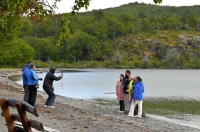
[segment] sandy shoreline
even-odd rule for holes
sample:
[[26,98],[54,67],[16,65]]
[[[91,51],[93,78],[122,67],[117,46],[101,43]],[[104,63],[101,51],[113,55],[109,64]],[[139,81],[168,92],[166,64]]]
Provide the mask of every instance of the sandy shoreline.
[[[66,97],[61,96],[57,96],[55,104],[56,109],[42,107],[45,101],[47,96],[44,92],[38,91],[37,101],[36,102],[36,106],[40,117],[34,117],[28,113],[28,117],[34,118],[39,121],[41,121],[44,125],[63,132],[112,132],[155,132],[199,132],[200,130],[193,128],[172,123],[156,119],[150,118],[132,118],[118,112],[118,109],[106,106],[97,105],[93,102],[88,101],[79,99],[74,99]],[[23,91],[22,86],[13,82],[6,77],[17,74],[21,74],[21,70],[11,70],[7,71],[5,70],[0,72],[0,96],[6,97],[23,98]],[[0,117],[0,126],[1,132],[8,132],[6,127],[4,118]]]

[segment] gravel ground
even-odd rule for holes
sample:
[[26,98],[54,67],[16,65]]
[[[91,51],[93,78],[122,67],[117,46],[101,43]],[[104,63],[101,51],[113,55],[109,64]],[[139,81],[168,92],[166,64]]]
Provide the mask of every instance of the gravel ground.
[[[47,96],[44,92],[38,91],[37,101],[36,102],[36,106],[40,117],[35,117],[29,113],[27,117],[32,118],[41,122],[46,126],[63,132],[200,132],[200,130],[193,128],[172,123],[148,117],[146,118],[132,118],[118,112],[118,109],[112,107],[99,105],[94,102],[79,99],[75,99],[59,96],[57,96],[56,101],[54,105],[56,107],[55,109],[43,107],[43,105],[47,97]],[[22,99],[24,94],[22,86],[11,81],[7,79],[7,76],[15,74],[20,74],[20,71],[15,71],[12,70],[8,71],[0,71],[0,96],[18,98]],[[0,116],[0,132],[7,132],[7,128],[5,124],[5,119]],[[10,108],[12,112],[16,113],[16,109]]]

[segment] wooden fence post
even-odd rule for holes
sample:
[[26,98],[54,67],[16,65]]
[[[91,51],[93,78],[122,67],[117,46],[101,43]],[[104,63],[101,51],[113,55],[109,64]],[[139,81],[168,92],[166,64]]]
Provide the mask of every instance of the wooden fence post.
[[8,130],[8,132],[16,132],[14,122],[11,116],[8,105],[7,104],[6,99],[2,98],[0,101],[0,104],[2,109],[3,115],[5,118],[7,124]]
[[25,132],[32,132],[30,125],[29,127],[29,122],[27,117],[23,103],[22,102],[17,104],[16,103],[16,107],[20,118]]

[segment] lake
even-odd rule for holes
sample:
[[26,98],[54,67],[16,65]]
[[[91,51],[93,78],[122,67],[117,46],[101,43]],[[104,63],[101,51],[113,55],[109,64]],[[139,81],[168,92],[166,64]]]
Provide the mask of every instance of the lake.
[[[131,69],[132,76],[139,76],[143,79],[143,83],[145,87],[144,98],[158,98],[181,99],[191,99],[200,100],[200,70],[174,70],[152,69]],[[63,80],[54,82],[55,92],[56,94],[68,97],[75,98],[83,99],[104,98],[112,98],[110,99],[116,98],[115,91],[115,86],[118,80],[121,73],[124,75],[125,69],[79,69],[75,70],[65,69],[64,76]],[[17,84],[22,84],[21,76],[16,76],[14,80]],[[47,73],[37,73],[38,76],[43,78]],[[42,86],[43,81],[40,81],[40,86],[39,90],[43,91]],[[55,73],[56,76],[58,76],[62,73]]]
[[[200,129],[199,125],[200,121],[199,111],[200,91],[200,70],[182,70],[144,69],[131,69],[132,75],[136,76],[140,76],[143,80],[145,88],[144,97],[146,100],[144,103],[144,108],[148,114],[149,117],[155,118],[167,121],[185,126],[188,126]],[[115,89],[116,84],[119,79],[119,75],[125,72],[125,69],[63,69],[64,73],[64,77],[63,80],[57,81],[54,82],[55,92],[56,94],[72,98],[87,99],[94,99],[100,100],[101,105],[105,100],[105,105],[110,105],[108,101],[115,102],[117,107],[118,105],[116,100]],[[15,76],[9,78],[19,84],[22,84],[21,75]],[[47,73],[37,73],[38,76],[43,78]],[[39,90],[43,91],[42,86],[43,81],[40,81],[40,86]],[[56,76],[58,76],[62,73],[55,73]]]

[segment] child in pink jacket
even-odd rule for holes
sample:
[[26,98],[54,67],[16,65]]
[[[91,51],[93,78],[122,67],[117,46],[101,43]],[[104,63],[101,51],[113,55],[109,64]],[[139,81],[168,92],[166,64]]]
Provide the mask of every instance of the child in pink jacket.
[[120,112],[124,112],[125,111],[124,100],[124,95],[123,91],[122,84],[124,77],[124,75],[122,74],[120,74],[120,80],[117,82],[116,87],[116,92],[117,98],[119,101],[120,108]]

